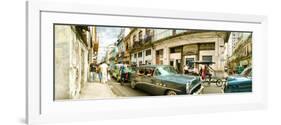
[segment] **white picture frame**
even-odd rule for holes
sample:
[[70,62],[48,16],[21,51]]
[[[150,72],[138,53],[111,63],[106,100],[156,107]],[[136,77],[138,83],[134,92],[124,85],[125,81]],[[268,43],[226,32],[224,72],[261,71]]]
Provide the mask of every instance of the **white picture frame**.
[[[264,16],[216,13],[200,12],[190,12],[171,10],[164,10],[135,8],[115,7],[87,4],[82,4],[64,3],[28,1],[26,5],[27,13],[26,23],[27,33],[26,35],[27,49],[26,53],[27,57],[27,78],[26,85],[27,90],[26,117],[28,124],[34,124],[54,122],[84,121],[93,120],[127,118],[175,115],[195,113],[247,110],[262,109],[266,108],[267,101],[267,66],[266,62],[267,56],[266,50],[267,42],[266,36],[267,30],[267,18]],[[53,29],[53,23],[108,25],[123,26],[134,26],[153,27],[176,28],[202,29],[215,30],[244,31],[249,31],[253,32],[253,91],[252,93],[246,93],[215,95],[192,96],[158,97],[125,98],[119,99],[90,100],[76,101],[53,101],[53,79],[52,70],[53,44],[52,39]]]

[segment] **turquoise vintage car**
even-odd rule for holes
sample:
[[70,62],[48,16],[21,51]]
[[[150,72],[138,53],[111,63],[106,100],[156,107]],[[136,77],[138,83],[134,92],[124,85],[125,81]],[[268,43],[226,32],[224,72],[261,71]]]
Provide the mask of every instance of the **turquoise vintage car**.
[[246,68],[245,68],[241,74],[237,75],[229,76],[227,79],[227,83],[224,89],[225,94],[226,93],[243,92],[252,92],[252,67],[248,67]]
[[137,67],[136,73],[132,74],[131,87],[134,88],[138,88],[147,92],[153,95],[169,95],[188,94],[192,94],[197,91],[201,88],[201,82],[199,77],[195,76],[188,75],[178,74],[174,67],[167,65],[145,65],[138,68]]

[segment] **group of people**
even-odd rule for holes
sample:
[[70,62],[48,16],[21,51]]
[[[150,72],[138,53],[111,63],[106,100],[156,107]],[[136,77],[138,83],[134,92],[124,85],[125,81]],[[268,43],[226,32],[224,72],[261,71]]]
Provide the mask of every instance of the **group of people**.
[[205,80],[207,76],[208,77],[210,74],[211,76],[209,69],[206,65],[204,65],[198,69],[198,66],[195,66],[193,71],[191,72],[190,73],[188,65],[185,65],[183,69],[185,75],[186,74],[195,74],[200,75],[202,80]]
[[108,72],[108,66],[106,63],[102,63],[98,65],[91,65],[90,69],[93,82],[96,78],[97,75],[100,82],[101,83],[105,83],[109,80],[107,79],[111,77],[107,76],[109,75]]

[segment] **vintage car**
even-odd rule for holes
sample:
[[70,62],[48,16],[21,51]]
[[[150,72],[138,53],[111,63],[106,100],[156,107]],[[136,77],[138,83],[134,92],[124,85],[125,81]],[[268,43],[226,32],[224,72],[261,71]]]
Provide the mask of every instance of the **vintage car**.
[[118,79],[120,76],[120,67],[124,64],[116,64],[112,66],[112,70],[111,73],[113,78],[117,80],[118,80]]
[[124,79],[122,81],[121,79],[121,75],[118,76],[117,80],[121,82],[121,86],[124,82],[131,82],[131,78],[133,77],[131,77],[134,72],[135,74],[135,68],[130,66],[127,66],[125,69]]
[[120,68],[124,65],[122,64],[116,64],[113,69],[112,73],[112,77],[118,81],[123,82],[129,82],[131,81],[131,77],[132,73],[135,73],[135,68],[134,68],[130,66],[126,66],[125,71],[125,79],[123,81],[119,81],[121,80]]
[[151,94],[156,95],[169,95],[188,94],[192,94],[197,91],[201,88],[201,82],[199,77],[197,76],[178,74],[174,67],[167,65],[144,65],[139,67],[136,71],[136,73],[132,74],[132,78],[131,85],[132,88],[137,88],[145,91]]
[[230,76],[227,78],[227,82],[224,88],[224,92],[226,93],[241,92],[252,92],[252,67],[248,67],[244,69],[242,73],[238,75],[234,75]]

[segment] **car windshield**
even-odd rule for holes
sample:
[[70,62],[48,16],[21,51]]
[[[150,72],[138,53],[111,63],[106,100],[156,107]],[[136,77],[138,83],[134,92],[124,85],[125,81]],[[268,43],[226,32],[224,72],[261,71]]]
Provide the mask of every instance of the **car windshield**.
[[173,74],[177,74],[177,71],[172,67],[168,67],[170,66],[166,67],[161,67],[157,68],[156,75],[159,76],[161,75],[162,76]]
[[246,77],[251,76],[251,67],[249,67],[245,69],[244,68],[243,72],[242,72],[239,74]]

